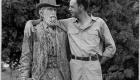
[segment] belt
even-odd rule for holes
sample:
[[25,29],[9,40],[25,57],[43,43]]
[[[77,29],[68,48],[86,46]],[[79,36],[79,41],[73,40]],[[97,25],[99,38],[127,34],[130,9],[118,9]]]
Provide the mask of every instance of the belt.
[[98,55],[96,55],[88,57],[80,57],[73,55],[71,55],[72,60],[73,59],[85,61],[94,61],[98,60]]

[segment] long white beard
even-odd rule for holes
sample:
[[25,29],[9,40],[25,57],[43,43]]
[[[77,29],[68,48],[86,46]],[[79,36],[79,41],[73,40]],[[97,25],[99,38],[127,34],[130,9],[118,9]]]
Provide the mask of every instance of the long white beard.
[[48,25],[53,26],[57,26],[58,25],[58,21],[56,17],[51,17],[53,18],[49,18],[45,19],[45,21]]
[[56,17],[51,17],[53,18],[48,18],[44,20],[47,24],[49,28],[50,26],[53,30],[57,28],[56,27],[60,26],[59,25],[59,23]]

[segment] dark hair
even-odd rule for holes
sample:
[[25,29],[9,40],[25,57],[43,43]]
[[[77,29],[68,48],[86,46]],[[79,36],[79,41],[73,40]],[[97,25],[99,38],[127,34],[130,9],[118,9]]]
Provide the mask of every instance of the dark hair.
[[77,0],[78,7],[79,5],[83,5],[84,9],[87,10],[89,5],[89,0]]

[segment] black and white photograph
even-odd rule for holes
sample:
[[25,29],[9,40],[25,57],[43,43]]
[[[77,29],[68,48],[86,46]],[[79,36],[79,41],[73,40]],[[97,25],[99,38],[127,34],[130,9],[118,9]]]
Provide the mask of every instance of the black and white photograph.
[[139,0],[1,0],[1,80],[140,80],[139,75]]

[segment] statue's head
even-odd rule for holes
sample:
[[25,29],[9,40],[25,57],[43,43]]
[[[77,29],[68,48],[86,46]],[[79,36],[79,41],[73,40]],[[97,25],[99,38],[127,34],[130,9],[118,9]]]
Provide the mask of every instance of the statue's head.
[[[37,10],[40,17],[42,19],[47,22],[49,22],[55,19],[57,19],[56,13],[57,9],[57,8],[60,6],[55,4],[57,3],[53,0],[49,0],[51,1],[48,1],[48,3],[46,2],[42,2],[37,5]],[[46,1],[48,0],[44,0]]]

